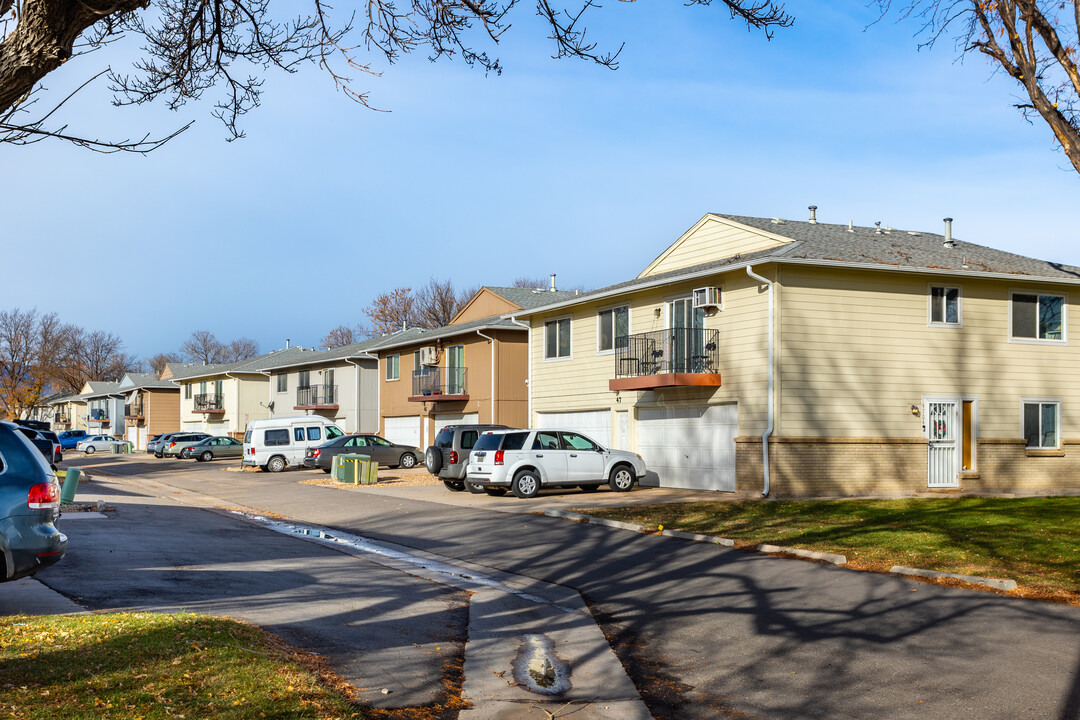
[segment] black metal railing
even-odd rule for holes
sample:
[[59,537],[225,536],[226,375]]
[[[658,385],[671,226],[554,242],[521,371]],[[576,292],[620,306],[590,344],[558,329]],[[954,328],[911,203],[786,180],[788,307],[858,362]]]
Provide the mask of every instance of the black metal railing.
[[194,405],[195,411],[206,411],[223,410],[223,397],[216,394],[208,393],[203,394],[196,394],[194,397]]
[[615,377],[636,377],[672,373],[719,373],[719,331],[696,328],[674,328],[666,330],[628,335],[624,344],[616,348],[615,359]]
[[412,372],[412,396],[467,395],[467,368],[461,367],[448,368],[433,367]]
[[142,403],[125,404],[125,417],[139,418],[144,417],[144,407]]
[[302,386],[297,388],[296,406],[338,405],[338,385],[313,385],[311,386]]

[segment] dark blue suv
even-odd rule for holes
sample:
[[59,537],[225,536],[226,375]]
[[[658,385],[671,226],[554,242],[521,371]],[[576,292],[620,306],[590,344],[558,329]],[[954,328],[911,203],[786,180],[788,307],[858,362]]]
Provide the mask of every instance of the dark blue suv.
[[31,575],[61,559],[66,551],[67,537],[56,528],[56,522],[59,516],[60,488],[56,476],[35,447],[12,423],[0,422],[0,581],[8,581]]

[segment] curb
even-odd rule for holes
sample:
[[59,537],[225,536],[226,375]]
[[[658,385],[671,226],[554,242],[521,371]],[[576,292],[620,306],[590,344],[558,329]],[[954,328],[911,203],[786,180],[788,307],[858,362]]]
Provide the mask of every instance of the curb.
[[841,565],[846,564],[846,556],[838,554],[794,548],[779,546],[768,544],[762,544],[756,547],[758,552],[769,553],[781,553],[806,558],[825,561],[837,565]]
[[730,539],[716,536],[712,536],[664,529],[659,533],[664,536],[675,537],[701,543],[718,544],[730,547],[734,547],[734,541]]
[[973,584],[985,586],[1005,591],[1017,590],[1018,586],[1015,580],[992,578],[913,568],[895,566],[890,569],[890,573],[916,577],[931,578],[947,578],[959,580]]
[[545,516],[561,518],[585,522],[589,524],[593,524],[629,530],[637,532],[645,532],[646,528],[643,525],[592,517],[588,515],[554,509],[546,509],[544,512]]

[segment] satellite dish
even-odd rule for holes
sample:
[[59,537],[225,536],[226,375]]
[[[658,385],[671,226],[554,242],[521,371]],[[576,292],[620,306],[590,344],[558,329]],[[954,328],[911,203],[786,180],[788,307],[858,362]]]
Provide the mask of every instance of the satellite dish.
[[271,413],[274,411],[275,403],[274,401],[271,401],[267,406]]

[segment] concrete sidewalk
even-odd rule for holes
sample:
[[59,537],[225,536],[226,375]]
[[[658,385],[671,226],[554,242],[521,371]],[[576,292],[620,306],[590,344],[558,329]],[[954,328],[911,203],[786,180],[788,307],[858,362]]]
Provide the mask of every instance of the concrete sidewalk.
[[53,590],[34,578],[25,578],[0,584],[0,616],[25,615],[39,615],[85,613],[85,609],[61,594]]

